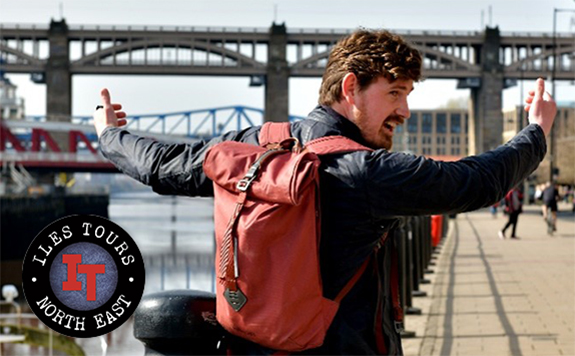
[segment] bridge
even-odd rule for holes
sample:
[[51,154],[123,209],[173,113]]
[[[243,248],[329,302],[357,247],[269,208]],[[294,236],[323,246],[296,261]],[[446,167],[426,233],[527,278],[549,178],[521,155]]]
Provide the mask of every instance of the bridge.
[[[250,76],[252,85],[265,85],[265,120],[288,121],[288,81],[290,77],[318,77],[323,74],[330,48],[350,30],[289,29],[283,24],[274,24],[269,28],[225,28],[126,26],[69,26],[63,21],[51,21],[50,26],[22,25],[0,25],[0,71],[7,73],[30,73],[33,81],[47,84],[47,116],[50,121],[67,121],[71,113],[71,76],[86,74],[122,74]],[[525,33],[501,33],[498,28],[487,28],[481,32],[433,31],[395,31],[414,44],[424,57],[424,77],[429,78],[458,78],[458,88],[471,88],[470,133],[470,153],[478,153],[495,147],[501,142],[502,124],[502,90],[520,79],[534,79],[540,77],[551,77],[558,80],[575,80],[575,38],[573,34]]]

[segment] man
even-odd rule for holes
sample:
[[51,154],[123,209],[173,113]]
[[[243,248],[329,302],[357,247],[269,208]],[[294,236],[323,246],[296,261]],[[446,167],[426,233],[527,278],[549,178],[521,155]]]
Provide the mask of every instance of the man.
[[542,196],[543,204],[543,210],[544,220],[546,220],[549,209],[552,215],[552,219],[553,231],[556,231],[556,227],[557,213],[558,207],[559,193],[555,183],[547,182],[546,187],[543,191]]
[[[546,149],[545,136],[550,131],[556,111],[555,103],[544,91],[544,80],[538,80],[536,88],[526,100],[531,124],[505,145],[476,157],[465,158],[457,162],[443,163],[407,154],[389,152],[396,127],[410,117],[407,98],[415,82],[420,80],[422,60],[420,54],[400,37],[385,31],[357,30],[333,46],[321,86],[319,104],[306,119],[292,124],[290,133],[304,144],[315,138],[332,135],[342,135],[372,148],[373,152],[362,151],[322,157],[321,180],[322,233],[321,250],[321,271],[325,296],[333,299],[373,250],[382,235],[394,227],[398,216],[428,214],[458,213],[488,206],[502,199],[506,192],[529,175],[544,157]],[[125,173],[151,186],[159,194],[177,194],[193,196],[212,196],[212,184],[202,171],[202,161],[206,151],[216,143],[229,140],[258,144],[259,127],[252,127],[239,132],[231,132],[210,141],[193,144],[165,144],[132,135],[118,127],[126,123],[119,104],[111,104],[108,91],[104,89],[101,94],[105,110],[97,110],[94,116],[102,153]],[[377,273],[365,273],[343,300],[322,347],[309,352],[317,354],[402,354],[400,338],[392,317],[393,313],[389,290],[390,242],[388,238],[380,254],[383,260]]]

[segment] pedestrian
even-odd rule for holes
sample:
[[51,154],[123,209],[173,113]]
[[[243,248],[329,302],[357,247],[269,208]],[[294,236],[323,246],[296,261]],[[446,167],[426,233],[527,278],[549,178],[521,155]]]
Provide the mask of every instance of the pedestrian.
[[553,231],[557,230],[556,224],[558,207],[558,203],[560,196],[556,184],[549,181],[542,195],[543,204],[544,210],[544,220],[548,219],[547,218],[547,214],[551,213],[552,217],[552,221]]
[[[304,145],[312,139],[334,135],[342,135],[372,149],[321,157],[320,177],[321,237],[321,275],[325,297],[333,299],[373,251],[383,235],[395,227],[400,216],[460,213],[490,206],[504,197],[507,191],[528,177],[537,167],[546,154],[545,136],[550,132],[556,112],[555,102],[546,91],[541,78],[527,97],[525,109],[529,112],[529,125],[506,144],[487,153],[453,162],[439,162],[420,156],[390,151],[394,133],[410,116],[407,99],[416,82],[421,81],[422,55],[401,37],[387,31],[359,29],[341,40],[331,49],[320,89],[319,105],[305,119],[291,124],[291,135]],[[209,141],[190,144],[169,144],[131,134],[120,127],[127,123],[120,104],[112,104],[108,90],[103,88],[101,95],[103,110],[95,110],[94,121],[102,153],[124,173],[152,187],[156,193],[195,196],[213,196],[212,183],[203,172],[202,164],[206,150],[225,139],[257,144],[260,127],[252,127],[236,132],[230,132]],[[321,347],[307,352],[315,354],[402,354],[400,335],[401,325],[395,322],[389,288],[382,288],[382,281],[389,283],[391,261],[386,253],[393,247],[393,239],[386,239],[379,251],[378,260],[383,262],[373,271],[365,272],[342,301]],[[273,353],[256,345],[246,346],[239,342],[231,346],[237,354]]]
[[544,185],[538,184],[536,187],[534,195],[534,199],[536,202],[541,200],[542,198],[542,194],[545,187]]
[[505,199],[505,211],[508,216],[508,221],[501,231],[499,231],[498,234],[501,239],[505,239],[505,233],[507,229],[512,225],[511,239],[519,239],[516,235],[516,229],[519,215],[522,211],[523,194],[516,186],[506,194]]

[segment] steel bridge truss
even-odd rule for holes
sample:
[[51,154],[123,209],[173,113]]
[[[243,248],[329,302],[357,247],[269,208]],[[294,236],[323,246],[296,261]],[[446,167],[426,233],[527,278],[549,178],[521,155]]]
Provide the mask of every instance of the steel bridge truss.
[[[256,108],[240,106],[223,107],[159,114],[149,114],[128,116],[125,128],[136,134],[148,137],[153,137],[168,142],[194,142],[198,140],[208,140],[233,130],[240,131],[253,126],[262,124],[264,111]],[[0,152],[9,151],[22,152],[40,152],[44,151],[61,152],[60,146],[50,133],[57,132],[67,132],[68,154],[86,150],[96,155],[97,141],[92,116],[73,116],[69,122],[49,122],[45,116],[30,116],[23,120],[4,121],[0,129]],[[290,121],[296,121],[304,118],[299,116],[290,116]]]
[[[63,122],[51,122],[44,116],[30,116],[23,120],[4,120],[0,126],[0,165],[16,164],[29,169],[50,168],[77,171],[95,171],[116,172],[115,168],[97,152],[97,138],[91,116],[74,116]],[[201,140],[207,140],[232,130],[238,131],[263,123],[264,110],[241,106],[224,107],[162,114],[152,114],[128,116],[126,128],[132,132],[141,136],[154,138],[169,143],[191,143]],[[290,116],[290,121],[299,120],[303,117]],[[66,149],[62,148],[62,142],[67,142]]]
[[[257,28],[134,27],[69,26],[67,35],[70,45],[70,74],[174,74],[240,76],[265,76],[270,40],[270,29]],[[506,79],[527,79],[536,78],[553,71],[553,56],[557,57],[556,79],[575,80],[575,35],[567,33],[558,33],[554,39],[550,33],[502,33],[499,48],[499,61]],[[482,49],[485,41],[483,32],[469,32],[423,31],[415,32],[397,31],[414,44],[424,56],[424,75],[428,78],[479,78],[481,74]],[[13,73],[43,73],[49,58],[49,29],[45,26],[20,26],[0,25],[0,70]],[[329,52],[335,42],[350,31],[339,30],[288,29],[286,35],[286,59],[289,65],[290,77],[317,77],[323,74]]]

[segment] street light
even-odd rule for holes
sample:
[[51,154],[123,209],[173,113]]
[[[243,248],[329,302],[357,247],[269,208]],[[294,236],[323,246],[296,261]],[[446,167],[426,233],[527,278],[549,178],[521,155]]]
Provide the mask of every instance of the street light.
[[[556,89],[556,83],[557,57],[557,13],[562,12],[574,12],[575,14],[575,9],[562,9],[554,8],[553,17],[553,36],[552,40],[553,52],[553,63],[551,76],[552,84],[552,94],[556,101],[557,100]],[[553,182],[554,178],[555,149],[555,125],[553,125],[551,130],[550,137],[549,154],[550,152],[549,169],[549,181]]]

